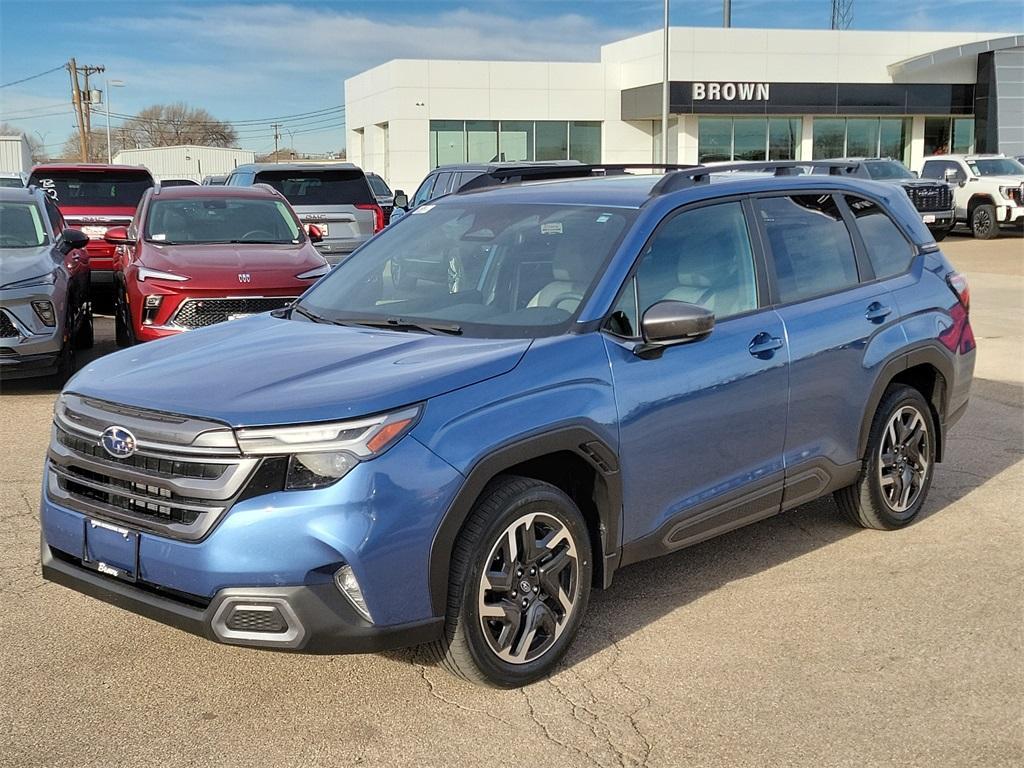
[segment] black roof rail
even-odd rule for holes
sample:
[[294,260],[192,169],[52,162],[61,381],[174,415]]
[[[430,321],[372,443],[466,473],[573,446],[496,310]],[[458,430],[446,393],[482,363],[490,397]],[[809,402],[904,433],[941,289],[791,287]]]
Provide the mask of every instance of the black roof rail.
[[578,164],[567,163],[563,165],[525,165],[495,168],[484,172],[458,189],[457,193],[469,192],[502,184],[532,181],[595,177],[595,176],[626,175],[631,170],[657,170],[672,171],[692,168],[696,166],[680,164],[636,163]]
[[828,169],[830,175],[853,176],[867,176],[860,161],[838,160],[820,160],[808,161],[786,160],[784,161],[742,161],[709,165],[694,166],[666,174],[651,190],[651,195],[655,196],[691,187],[709,181],[709,177],[715,174],[738,172],[773,172],[775,176],[786,176],[803,175],[803,169],[824,168]]

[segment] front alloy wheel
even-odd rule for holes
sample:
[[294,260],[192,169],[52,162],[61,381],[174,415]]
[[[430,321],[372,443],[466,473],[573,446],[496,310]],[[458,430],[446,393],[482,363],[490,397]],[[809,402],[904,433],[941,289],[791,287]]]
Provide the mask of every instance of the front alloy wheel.
[[566,526],[548,514],[531,513],[522,516],[508,526],[491,549],[487,568],[481,576],[478,589],[478,608],[481,627],[491,649],[500,659],[513,664],[521,664],[536,660],[549,651],[567,625],[574,612],[579,584],[579,567],[576,545]]

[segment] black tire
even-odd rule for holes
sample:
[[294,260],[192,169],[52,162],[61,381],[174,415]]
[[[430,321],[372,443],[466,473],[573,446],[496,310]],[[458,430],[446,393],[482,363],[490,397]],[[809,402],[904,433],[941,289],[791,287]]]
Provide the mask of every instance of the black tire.
[[[56,371],[51,378],[53,386],[60,390],[76,371],[77,363],[73,341],[73,337],[69,328],[66,327],[62,345],[58,358]],[[70,313],[67,321],[70,325]]]
[[130,316],[127,304],[124,299],[123,295],[119,293],[115,299],[114,307],[115,325],[115,340],[118,347],[128,347],[134,345],[135,341],[133,330],[132,331]]
[[996,211],[994,206],[990,204],[979,204],[973,208],[971,212],[970,223],[974,239],[985,240],[995,239],[999,234],[999,224],[996,218]]
[[940,242],[943,241],[953,228],[949,227],[950,228],[936,229],[931,230],[931,234],[936,242]]
[[[503,475],[490,482],[477,501],[456,542],[451,563],[445,630],[443,638],[426,647],[430,656],[453,674],[478,685],[500,688],[524,686],[547,675],[560,660],[576,634],[586,610],[591,586],[592,564],[590,541],[584,518],[572,500],[558,488],[539,480]],[[557,521],[564,529],[549,529],[561,536],[564,531],[569,537],[539,559],[533,571],[524,561],[522,575],[515,575],[521,557],[530,551],[526,545],[512,562],[494,553],[507,541],[507,530],[532,513],[540,514],[542,521],[516,530],[533,532],[533,541],[546,530],[544,521]],[[545,566],[567,557],[575,546],[574,566],[555,569],[554,579],[565,580],[567,570],[571,581],[571,607],[562,613],[561,630],[537,632],[527,640],[527,629],[541,625],[530,617],[555,613],[547,605],[564,605],[559,598],[553,601],[545,588]],[[507,618],[485,623],[480,617],[483,600],[500,600],[482,584],[485,566],[500,564],[510,577],[510,591],[502,591],[501,606],[529,603],[513,626]],[[509,655],[524,647],[520,662],[505,661],[494,648],[504,636],[502,627],[509,627]],[[525,541],[513,533],[513,542]],[[532,580],[533,589],[522,590]]]
[[78,308],[81,315],[79,323],[73,336],[73,343],[75,348],[79,350],[89,349],[94,346],[94,333],[93,316],[91,306],[88,302]]
[[[937,429],[931,408],[919,391],[906,385],[894,384],[887,388],[875,413],[860,474],[854,484],[835,492],[834,496],[840,509],[854,522],[862,527],[883,530],[894,530],[908,525],[916,519],[926,499],[934,473]],[[919,415],[924,429],[925,443],[917,441],[915,449],[888,452],[892,440],[887,435],[890,422],[899,414],[908,414],[912,411]],[[890,495],[899,496],[905,485],[909,487],[905,505],[891,502]],[[915,468],[921,466],[921,458],[925,463],[920,476]],[[908,441],[913,441],[913,430],[909,430]],[[890,484],[884,487],[883,474]],[[891,460],[883,459],[883,451]],[[912,478],[908,482],[908,470]],[[894,425],[894,434],[899,435]]]

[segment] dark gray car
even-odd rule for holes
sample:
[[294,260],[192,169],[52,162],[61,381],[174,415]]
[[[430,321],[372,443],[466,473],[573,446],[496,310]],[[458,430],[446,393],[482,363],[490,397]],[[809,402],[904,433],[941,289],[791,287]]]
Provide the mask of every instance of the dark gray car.
[[351,163],[259,163],[237,166],[227,179],[227,186],[247,186],[260,183],[266,184],[282,193],[294,209],[304,225],[316,224],[324,238],[316,246],[333,266],[384,227],[384,215],[362,170]]
[[19,189],[0,188],[0,379],[56,374],[63,379],[74,370],[74,349],[92,347],[93,339],[89,259],[85,249],[89,238],[79,230],[65,228],[62,214],[42,190],[32,187]]

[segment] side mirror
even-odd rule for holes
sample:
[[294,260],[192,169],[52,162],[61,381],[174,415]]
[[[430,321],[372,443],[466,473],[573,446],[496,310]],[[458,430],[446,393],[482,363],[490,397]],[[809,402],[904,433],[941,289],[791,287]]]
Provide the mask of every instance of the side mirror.
[[641,321],[641,331],[644,343],[637,348],[636,355],[643,357],[657,357],[665,346],[689,343],[705,338],[712,332],[716,320],[713,312],[701,306],[684,302],[665,300],[656,303],[646,310]]
[[129,237],[127,227],[110,227],[106,232],[103,239],[108,243],[115,245],[130,245],[135,243],[135,240]]
[[916,179],[921,177],[918,171],[911,171],[911,173],[912,177]]
[[320,228],[314,224],[309,224],[307,227],[307,232],[309,239],[312,243],[318,243],[323,241],[324,237]]
[[89,237],[79,229],[67,228],[62,231],[60,236],[61,242],[61,250],[66,254],[73,250],[85,248],[89,241]]
[[958,170],[949,168],[944,171],[943,178],[947,183],[957,184],[960,180],[960,175]]
[[407,194],[401,190],[395,190],[394,195],[394,206],[408,211],[409,201]]

